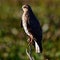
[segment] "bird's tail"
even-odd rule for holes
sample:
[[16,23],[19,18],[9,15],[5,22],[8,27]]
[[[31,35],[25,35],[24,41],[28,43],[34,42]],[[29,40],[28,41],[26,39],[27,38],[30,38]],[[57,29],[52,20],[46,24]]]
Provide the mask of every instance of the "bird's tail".
[[36,53],[40,53],[40,48],[37,42],[35,40],[35,47]]

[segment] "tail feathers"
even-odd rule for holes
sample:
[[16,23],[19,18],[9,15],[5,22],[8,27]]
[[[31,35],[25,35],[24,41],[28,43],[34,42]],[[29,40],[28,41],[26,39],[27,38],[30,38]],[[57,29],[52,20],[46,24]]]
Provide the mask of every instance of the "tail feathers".
[[36,41],[35,42],[35,47],[36,53],[40,53],[40,48]]

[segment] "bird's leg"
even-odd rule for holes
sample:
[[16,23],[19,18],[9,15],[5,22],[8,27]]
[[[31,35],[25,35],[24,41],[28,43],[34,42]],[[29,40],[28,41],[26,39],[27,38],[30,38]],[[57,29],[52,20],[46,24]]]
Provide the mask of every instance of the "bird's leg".
[[30,38],[29,36],[27,42],[30,42]]
[[29,44],[32,44],[33,42],[33,36],[29,36],[28,40]]

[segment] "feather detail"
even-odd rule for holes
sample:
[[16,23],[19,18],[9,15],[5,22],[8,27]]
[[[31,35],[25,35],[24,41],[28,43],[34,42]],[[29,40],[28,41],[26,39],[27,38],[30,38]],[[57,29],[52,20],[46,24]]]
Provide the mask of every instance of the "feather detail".
[[36,41],[35,42],[35,47],[36,53],[40,53],[40,48]]

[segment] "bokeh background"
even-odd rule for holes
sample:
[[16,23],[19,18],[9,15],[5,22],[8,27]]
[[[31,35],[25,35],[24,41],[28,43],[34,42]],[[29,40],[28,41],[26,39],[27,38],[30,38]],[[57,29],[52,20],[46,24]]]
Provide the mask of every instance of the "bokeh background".
[[22,5],[27,3],[28,4],[30,5],[33,11],[37,18],[40,22],[43,32],[43,39],[42,43],[43,47],[43,52],[39,57],[33,50],[33,55],[35,59],[36,60],[46,60],[44,59],[53,60],[60,60],[60,0],[0,0],[0,60],[29,60],[28,55],[27,57],[26,53],[27,43],[28,45],[27,41],[27,37],[23,30],[20,26],[20,22],[22,13],[21,9]]

